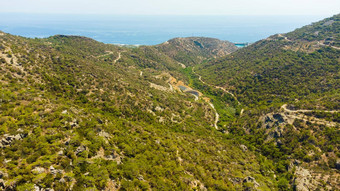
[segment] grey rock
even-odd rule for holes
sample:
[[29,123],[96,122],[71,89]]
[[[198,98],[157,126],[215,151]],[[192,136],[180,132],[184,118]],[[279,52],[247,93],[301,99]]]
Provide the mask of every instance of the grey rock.
[[2,171],[0,171],[0,179],[5,178],[9,177],[8,176],[8,174],[6,172]]
[[240,145],[240,147],[243,151],[244,152],[245,152],[249,149],[244,145]]
[[78,147],[75,152],[76,155],[86,150],[86,147],[82,145]]
[[78,123],[76,119],[74,119],[71,123],[70,121],[70,126],[73,127],[77,127],[78,125]]
[[62,174],[64,171],[59,169],[56,169],[52,166],[51,165],[49,169],[51,173],[51,174],[56,175],[58,173]]
[[340,159],[337,159],[336,164],[336,169],[339,170],[340,170]]
[[5,183],[3,179],[0,179],[0,187],[1,189],[5,189]]
[[16,134],[18,135],[15,135],[14,139],[17,140],[21,140],[22,138],[20,134]]
[[295,175],[294,184],[297,191],[304,191],[315,190],[315,188],[312,184],[312,178],[311,174],[308,170],[301,167],[297,166],[295,171]]
[[256,188],[260,186],[260,184],[256,181],[254,177],[249,176],[243,179],[243,183],[253,183],[254,187]]
[[61,183],[65,183],[67,181],[63,178],[62,178],[58,181]]
[[63,150],[61,150],[57,153],[59,156],[63,156],[64,155]]
[[45,172],[45,168],[41,167],[36,167],[30,171],[34,172],[32,173],[40,174]]
[[142,175],[138,175],[137,178],[138,180],[143,181],[144,181],[144,177]]
[[37,191],[41,191],[40,187],[34,184],[34,190]]
[[58,174],[57,173],[56,169],[52,166],[51,165],[49,169],[51,173],[51,174],[56,175],[54,174]]
[[26,134],[20,134],[14,135],[4,134],[2,139],[0,139],[0,148],[4,148],[8,146],[10,146],[11,143],[15,140],[20,140],[27,136]]

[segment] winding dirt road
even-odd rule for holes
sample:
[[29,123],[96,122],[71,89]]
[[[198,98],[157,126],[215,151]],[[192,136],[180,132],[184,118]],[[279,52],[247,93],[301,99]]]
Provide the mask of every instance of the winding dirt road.
[[113,62],[114,65],[121,57],[121,51],[120,53],[119,51],[118,56]]
[[281,106],[282,109],[287,112],[294,113],[298,113],[313,112],[322,112],[331,113],[335,113],[340,112],[339,110],[333,110],[329,111],[325,110],[291,110],[287,108],[287,104],[285,104]]
[[215,88],[218,89],[220,89],[229,94],[238,102],[238,105],[241,105],[237,98],[234,94],[222,87],[218,86],[214,86],[203,81],[201,76],[194,71],[194,66],[192,69],[193,73],[199,77],[199,79],[202,83]]
[[317,124],[322,125],[334,127],[340,124],[335,122],[324,120],[325,119],[320,119],[312,116],[308,116],[302,113],[313,112],[313,111],[318,112],[324,112],[331,113],[340,112],[335,110],[331,111],[312,110],[291,110],[287,108],[287,104],[285,104],[280,107],[282,108],[285,113],[285,114],[288,118],[295,119],[299,119],[305,121],[303,122],[308,122]]

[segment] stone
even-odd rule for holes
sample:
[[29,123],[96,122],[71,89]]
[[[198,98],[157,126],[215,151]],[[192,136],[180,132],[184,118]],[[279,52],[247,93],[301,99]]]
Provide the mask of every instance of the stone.
[[78,125],[78,123],[76,119],[74,119],[71,123],[70,121],[70,126],[73,127],[77,127]]
[[243,151],[244,152],[245,152],[249,149],[244,145],[240,145],[240,147]]
[[36,174],[40,174],[45,172],[45,168],[41,167],[36,167],[30,171],[32,171],[32,172]]
[[14,139],[19,140],[23,139],[22,138],[20,134],[16,134],[18,135],[15,135]]
[[40,191],[40,190],[39,186],[38,186],[34,184],[34,190],[36,191]]
[[65,183],[67,181],[63,178],[62,178],[58,181],[61,183]]
[[138,180],[143,181],[144,181],[144,177],[142,175],[138,175],[137,178]]
[[51,173],[52,174],[54,175],[57,174],[57,170],[52,166],[51,165],[49,169]]
[[1,189],[5,189],[5,184],[3,179],[0,179],[0,187]]
[[6,172],[2,171],[0,171],[0,179],[5,178],[9,177],[8,176],[8,174]]
[[340,159],[337,159],[336,164],[336,169],[339,170],[340,170]]
[[63,156],[64,155],[63,150],[61,150],[57,153],[59,156]]
[[76,155],[86,150],[86,147],[82,145],[78,147],[75,152]]
[[253,183],[255,188],[259,187],[260,185],[255,179],[254,177],[249,176],[245,178],[244,177],[243,183]]
[[295,177],[294,182],[296,190],[297,191],[305,191],[314,190],[314,185],[313,187],[312,182],[311,178],[312,178],[311,174],[308,170],[301,167],[297,166],[295,172]]
[[155,109],[157,111],[162,112],[164,109],[159,106],[156,106]]

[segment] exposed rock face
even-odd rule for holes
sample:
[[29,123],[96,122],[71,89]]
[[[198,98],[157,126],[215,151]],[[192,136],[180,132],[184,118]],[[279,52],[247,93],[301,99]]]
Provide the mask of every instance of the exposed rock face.
[[20,140],[26,137],[28,135],[26,134],[20,134],[14,135],[4,134],[2,139],[0,139],[0,148],[5,148],[11,145],[11,143],[15,140]]
[[36,168],[32,169],[32,172],[36,174],[40,174],[45,172],[45,169],[42,167],[34,167]]
[[279,126],[283,126],[288,123],[286,122],[287,120],[285,116],[279,113],[270,113],[260,118],[260,122],[262,122],[262,128],[270,129],[270,128]]
[[80,153],[81,153],[86,150],[86,147],[82,145],[78,147],[75,152],[76,155]]
[[269,113],[264,116],[260,117],[259,122],[261,122],[261,128],[266,129],[266,134],[268,135],[267,140],[275,139],[277,144],[279,145],[283,143],[279,140],[279,139],[283,137],[284,127],[285,125],[290,123],[289,119],[283,114],[281,113]]
[[64,171],[59,169],[56,169],[52,166],[50,166],[49,171],[50,169],[51,174],[55,175],[59,173],[62,174],[64,173]]
[[316,189],[314,185],[312,183],[312,178],[311,174],[308,170],[298,166],[296,168],[295,174],[296,178],[294,180],[294,184],[297,191],[305,191],[314,190]]
[[256,181],[254,177],[249,176],[245,178],[244,177],[243,183],[249,183],[254,184],[252,185],[256,188],[260,186],[260,184]]

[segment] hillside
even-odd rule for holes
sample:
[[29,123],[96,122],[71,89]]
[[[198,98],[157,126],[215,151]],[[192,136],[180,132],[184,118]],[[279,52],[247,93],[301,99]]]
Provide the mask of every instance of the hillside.
[[[297,99],[300,100],[298,104],[304,104],[305,107],[311,108],[340,109],[339,94],[339,47],[334,46],[339,42],[339,32],[340,14],[333,17],[302,28],[290,33],[275,35],[255,43],[251,46],[242,49],[233,54],[202,65],[196,69],[200,73],[204,79],[212,84],[223,86],[232,91],[246,104],[250,106],[259,105],[270,105],[273,103],[280,103],[293,102]],[[303,101],[308,100],[309,103],[299,103]],[[327,39],[333,39],[325,44],[324,44]],[[317,101],[318,98],[325,99],[322,101]]]
[[201,63],[203,61],[209,58],[215,58],[224,56],[229,54],[239,49],[232,43],[227,41],[223,41],[218,39],[202,37],[190,37],[186,38],[178,38],[172,39],[166,42],[156,46],[154,46],[164,54],[182,63],[187,66],[190,66]]
[[[340,14],[301,28],[289,33],[274,35],[251,45],[225,57],[204,63],[193,68],[202,81],[211,86],[221,87],[230,92],[237,98],[244,107],[243,115],[231,125],[224,128],[237,135],[242,139],[247,139],[248,144],[260,149],[262,154],[277,161],[289,163],[295,160],[300,160],[295,165],[295,171],[290,171],[299,178],[303,174],[309,183],[304,185],[294,185],[300,189],[321,189],[323,184],[324,189],[328,186],[339,189],[339,168],[338,163],[340,154],[339,141],[340,133],[339,129],[340,105],[340,54],[339,39]],[[328,180],[321,177],[333,177]],[[306,173],[300,173],[303,168]]]
[[139,190],[181,190],[200,189],[205,190],[238,189],[256,187],[266,190],[276,189],[272,173],[262,174],[263,164],[272,165],[265,157],[256,157],[254,152],[244,150],[229,137],[218,132],[213,126],[215,113],[209,104],[201,99],[196,101],[191,94],[183,93],[168,80],[185,78],[176,68],[182,67],[166,55],[160,55],[154,47],[127,48],[108,45],[83,37],[58,35],[45,39],[29,39],[2,33],[0,37],[1,74],[0,134],[1,146],[0,187],[5,190],[31,190],[35,189],[74,190]]
[[340,102],[339,15],[332,17],[286,34],[275,35],[238,50],[232,43],[204,37],[177,38],[155,46],[125,47],[101,43],[85,37],[58,35],[41,39],[31,39],[0,32],[0,95],[0,189],[7,190],[246,190],[340,190],[340,176],[339,170],[340,146],[339,114]]

